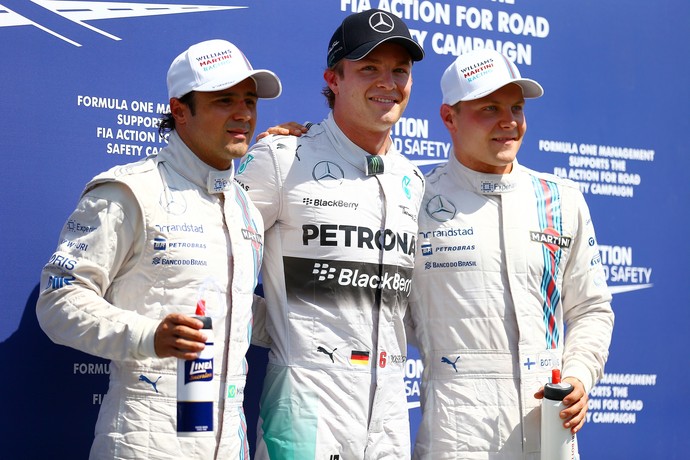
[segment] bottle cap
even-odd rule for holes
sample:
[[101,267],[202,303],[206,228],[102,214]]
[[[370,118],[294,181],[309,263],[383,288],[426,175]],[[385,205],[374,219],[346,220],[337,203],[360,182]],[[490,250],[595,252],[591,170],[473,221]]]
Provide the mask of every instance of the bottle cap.
[[202,329],[212,329],[212,319],[211,317],[203,316],[195,316],[195,318],[201,321],[202,321],[203,325]]
[[560,369],[554,368],[556,369],[552,369],[552,376],[551,383],[556,384],[560,383],[561,381]]
[[561,401],[574,390],[573,386],[566,382],[561,382],[560,369],[552,369],[552,381],[544,385],[544,398],[555,401]]

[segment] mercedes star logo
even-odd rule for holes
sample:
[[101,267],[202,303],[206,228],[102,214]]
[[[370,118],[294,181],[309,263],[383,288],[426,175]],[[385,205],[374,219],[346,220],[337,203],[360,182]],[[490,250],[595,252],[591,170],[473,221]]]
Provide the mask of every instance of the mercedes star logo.
[[369,19],[369,23],[372,29],[380,33],[390,33],[394,28],[394,24],[393,20],[390,16],[383,12],[375,12]]
[[187,209],[187,204],[182,193],[180,191],[172,189],[166,187],[160,196],[159,201],[162,208],[168,213],[172,215],[181,215],[185,213]]
[[427,214],[433,219],[439,222],[445,222],[453,219],[456,214],[456,208],[454,204],[440,195],[436,195],[427,203],[426,208]]
[[323,185],[331,185],[335,186],[340,185],[344,177],[344,172],[342,168],[335,163],[328,161],[321,161],[314,166],[312,173],[312,177],[318,182]]

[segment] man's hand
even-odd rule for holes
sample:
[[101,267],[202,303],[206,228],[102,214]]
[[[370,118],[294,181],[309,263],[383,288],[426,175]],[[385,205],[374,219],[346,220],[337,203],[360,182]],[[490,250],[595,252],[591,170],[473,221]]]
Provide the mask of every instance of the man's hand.
[[200,320],[178,313],[174,313],[166,316],[159,325],[155,333],[154,342],[155,351],[159,358],[172,357],[187,360],[196,359],[201,351],[205,348],[206,336],[200,331],[204,324]]
[[[570,429],[571,433],[575,434],[582,428],[586,420],[585,416],[588,408],[588,396],[585,391],[583,385],[577,378],[571,377],[566,377],[563,381],[569,383],[573,386],[573,390],[569,395],[564,398],[563,402],[565,409],[560,412],[560,418],[564,421],[563,426]],[[542,399],[544,394],[543,387],[533,396],[538,399]]]
[[288,122],[280,125],[271,127],[257,135],[256,140],[257,141],[271,134],[276,135],[291,135],[299,137],[300,136],[308,131],[308,128],[303,125],[296,122]]

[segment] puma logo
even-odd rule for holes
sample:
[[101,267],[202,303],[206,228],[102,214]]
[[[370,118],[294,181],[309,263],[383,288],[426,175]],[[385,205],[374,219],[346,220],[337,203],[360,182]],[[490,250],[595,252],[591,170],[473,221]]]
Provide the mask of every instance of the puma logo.
[[451,362],[449,358],[445,357],[443,357],[441,358],[441,362],[444,363],[451,365],[457,374],[456,362],[457,363],[460,357],[459,356],[454,360],[456,361]]
[[143,375],[140,375],[139,377],[139,381],[142,381],[152,385],[157,394],[158,392],[157,387],[157,383],[160,379],[163,376],[159,376],[158,379],[157,378],[155,382],[152,381],[147,377]]
[[318,346],[317,351],[325,354],[330,357],[331,360],[334,364],[334,359],[333,355],[337,348],[334,348],[332,352],[328,352],[324,347],[320,346]]

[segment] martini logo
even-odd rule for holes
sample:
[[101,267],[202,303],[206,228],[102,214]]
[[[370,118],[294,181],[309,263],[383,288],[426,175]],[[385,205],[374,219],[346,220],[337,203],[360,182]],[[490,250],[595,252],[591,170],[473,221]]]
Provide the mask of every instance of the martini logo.
[[547,228],[542,232],[530,231],[530,241],[536,242],[544,244],[551,252],[555,252],[562,248],[569,248],[572,242],[572,238],[560,235],[554,228]]
[[[74,46],[81,47],[80,43],[68,37],[75,25],[82,27],[113,40],[118,41],[123,40],[86,22],[94,20],[132,18],[150,16],[217,11],[248,8],[243,6],[216,6],[146,3],[130,3],[53,0],[32,0],[28,2],[11,2],[12,9],[0,4],[0,27],[32,26]],[[36,5],[44,10],[37,10]]]

